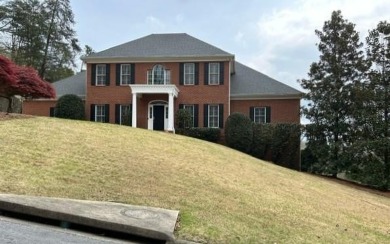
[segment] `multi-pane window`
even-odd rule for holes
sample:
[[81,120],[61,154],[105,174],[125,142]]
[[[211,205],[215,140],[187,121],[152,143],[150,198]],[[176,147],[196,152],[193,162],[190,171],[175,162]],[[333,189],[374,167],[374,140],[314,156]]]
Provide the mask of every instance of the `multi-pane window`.
[[106,114],[104,113],[106,113],[105,109],[105,105],[95,105],[95,121],[98,122],[105,122]]
[[208,127],[213,128],[219,128],[219,106],[217,105],[209,105],[208,113],[208,123],[209,123]]
[[121,77],[121,85],[127,85],[131,83],[131,65],[129,64],[121,64],[121,69],[120,73]]
[[104,64],[97,64],[96,67],[96,85],[105,85],[106,81],[106,65]]
[[219,84],[220,70],[220,64],[218,63],[209,63],[209,84],[212,85],[217,85]]
[[120,105],[120,124],[123,125],[131,125],[132,114],[131,113],[131,106],[129,105]]
[[147,75],[148,84],[170,84],[170,80],[171,76],[170,70],[165,70],[163,66],[161,65],[155,65],[152,70],[148,70]]
[[257,107],[255,108],[254,109],[254,122],[258,124],[261,123],[266,123],[266,107]]
[[187,126],[192,127],[194,127],[194,105],[183,105],[183,108],[187,111],[189,112],[190,116],[190,124]]
[[184,85],[194,85],[195,77],[195,64],[193,63],[185,63],[184,66]]

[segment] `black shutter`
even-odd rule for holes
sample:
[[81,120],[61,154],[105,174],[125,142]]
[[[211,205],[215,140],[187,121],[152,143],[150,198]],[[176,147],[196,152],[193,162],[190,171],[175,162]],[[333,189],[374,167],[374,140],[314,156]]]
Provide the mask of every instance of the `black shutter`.
[[204,127],[208,127],[208,104],[204,104]]
[[130,120],[129,126],[132,126],[132,104],[129,104],[130,108],[130,110],[129,117],[130,115],[129,122]]
[[108,104],[103,105],[105,106],[105,123],[109,123],[109,113],[110,113],[109,109],[110,105]]
[[219,66],[220,70],[219,70],[220,72],[220,77],[219,75],[220,79],[219,84],[222,85],[224,84],[224,62],[220,62],[220,66],[219,64],[220,68]]
[[195,79],[194,83],[195,85],[199,85],[199,63],[195,63],[195,75],[194,79]]
[[184,63],[180,63],[179,66],[179,83],[180,85],[184,85]]
[[95,121],[95,104],[91,104],[90,107],[90,121]]
[[96,85],[96,64],[92,64],[91,77],[91,85],[94,86]]
[[198,118],[199,108],[198,104],[194,104],[194,127],[198,127]]
[[55,117],[55,107],[50,107],[49,113],[50,117]]
[[267,106],[266,109],[266,123],[270,123],[271,121],[271,107]]
[[120,104],[115,104],[115,122],[116,124],[120,124],[120,112],[121,114],[120,108]]
[[254,122],[254,110],[255,108],[254,107],[250,107],[250,112],[249,113],[251,121]]
[[223,128],[224,124],[224,106],[223,104],[219,104],[219,128]]
[[135,64],[133,64],[135,63],[131,64],[131,77],[130,84],[135,84]]
[[110,64],[106,64],[106,80],[105,85],[108,86],[110,85]]
[[121,64],[116,64],[116,85],[118,86],[120,85],[121,75]]
[[209,63],[204,63],[204,84],[207,85],[209,84]]
[[179,110],[182,109],[184,109],[184,104],[179,104]]

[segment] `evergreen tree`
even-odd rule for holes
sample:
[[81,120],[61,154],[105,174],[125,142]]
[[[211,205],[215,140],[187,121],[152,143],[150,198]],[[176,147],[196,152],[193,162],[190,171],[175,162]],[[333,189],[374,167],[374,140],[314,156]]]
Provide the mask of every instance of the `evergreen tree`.
[[342,159],[343,153],[349,146],[353,137],[350,124],[352,120],[352,115],[354,108],[353,99],[354,87],[360,84],[367,66],[361,49],[363,44],[360,42],[358,33],[355,30],[355,25],[344,18],[340,11],[334,11],[330,20],[325,22],[322,31],[318,30],[314,31],[320,40],[318,47],[320,53],[320,61],[312,63],[308,75],[310,79],[303,79],[300,81],[303,88],[309,92],[303,97],[309,101],[308,106],[303,109],[303,115],[312,122],[308,136],[308,146],[315,145],[314,156],[318,159],[321,173],[329,174],[335,177],[341,171],[347,167]]
[[[357,168],[361,170],[363,175],[372,174],[371,171],[381,172],[374,177],[375,182],[365,182],[363,183],[374,184],[385,189],[390,189],[390,24],[386,22],[380,22],[374,30],[369,31],[369,35],[366,39],[367,43],[367,58],[371,66],[368,76],[369,80],[361,89],[361,97],[365,97],[360,104],[361,108],[356,114],[354,122],[356,123],[356,131],[360,132],[360,137],[356,146],[355,155],[359,155],[361,164]],[[367,177],[362,177],[362,180],[371,179],[371,176]]]
[[7,55],[16,63],[20,65],[26,65],[34,67],[42,78],[49,81],[55,81],[66,77],[73,74],[74,59],[77,53],[81,51],[76,38],[76,34],[73,29],[74,21],[74,17],[68,0],[10,0],[0,5],[0,28],[3,38],[0,48],[1,52]]

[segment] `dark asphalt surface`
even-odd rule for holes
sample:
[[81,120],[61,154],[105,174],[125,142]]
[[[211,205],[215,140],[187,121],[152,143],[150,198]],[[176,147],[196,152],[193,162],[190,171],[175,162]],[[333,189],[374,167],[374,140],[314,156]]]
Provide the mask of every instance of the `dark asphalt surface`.
[[6,217],[0,215],[0,243],[5,244],[33,244],[37,243],[44,244],[63,244],[67,243],[78,244],[113,244],[130,243],[124,241],[107,238],[89,234],[46,225],[19,220]]

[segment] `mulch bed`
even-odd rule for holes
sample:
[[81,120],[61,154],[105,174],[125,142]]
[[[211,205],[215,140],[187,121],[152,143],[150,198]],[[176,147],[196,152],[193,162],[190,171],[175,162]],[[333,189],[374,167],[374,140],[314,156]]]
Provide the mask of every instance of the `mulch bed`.
[[17,119],[23,119],[32,118],[35,116],[29,115],[13,113],[10,113],[8,114],[4,112],[0,112],[0,120],[4,120]]

